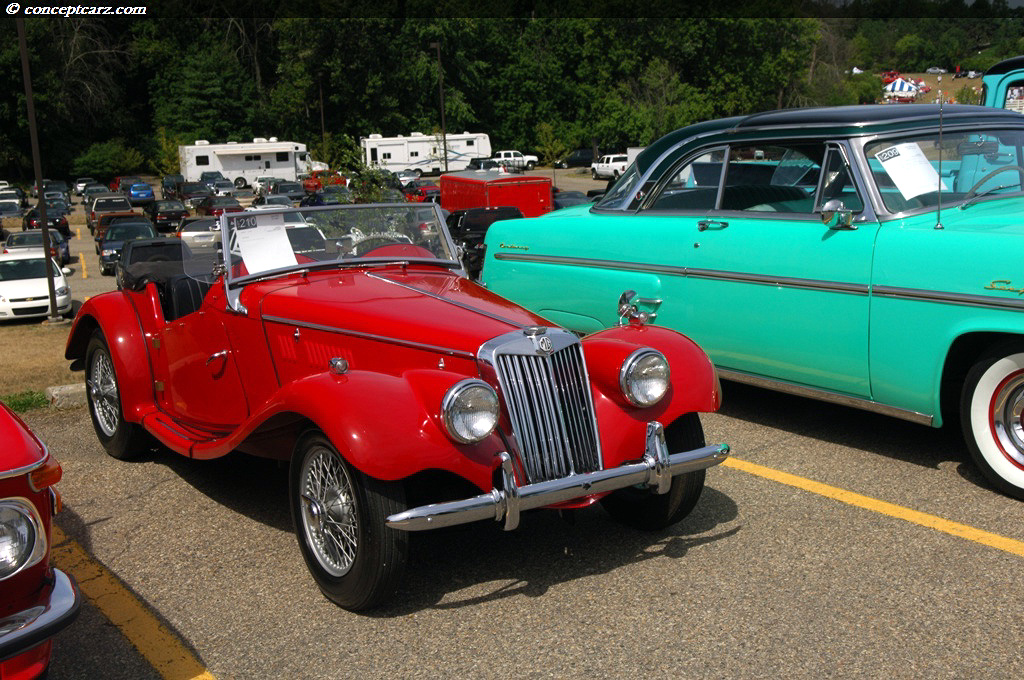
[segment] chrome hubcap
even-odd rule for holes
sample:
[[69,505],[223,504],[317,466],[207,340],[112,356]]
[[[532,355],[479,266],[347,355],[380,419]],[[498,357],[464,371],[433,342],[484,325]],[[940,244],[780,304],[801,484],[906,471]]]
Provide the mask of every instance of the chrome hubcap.
[[317,446],[305,458],[300,474],[299,485],[303,531],[307,545],[323,569],[335,577],[343,576],[351,569],[356,553],[358,538],[355,507],[352,484],[347,471],[336,453],[322,446]]
[[1024,424],[1021,419],[1024,412],[1024,372],[1019,372],[1005,380],[993,397],[991,410],[993,433],[1003,452],[1017,464],[1024,466]]
[[103,351],[96,351],[94,355],[86,382],[89,399],[96,421],[104,435],[111,437],[115,434],[120,418],[120,408],[117,384],[111,360],[108,354]]

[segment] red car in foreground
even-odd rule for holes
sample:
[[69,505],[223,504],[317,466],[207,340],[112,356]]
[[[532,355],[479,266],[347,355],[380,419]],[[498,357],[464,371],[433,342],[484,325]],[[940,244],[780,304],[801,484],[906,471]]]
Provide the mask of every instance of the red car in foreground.
[[618,301],[623,325],[581,339],[468,280],[438,205],[365,204],[248,212],[219,218],[222,248],[195,248],[184,261],[142,263],[125,266],[124,289],[91,297],[77,314],[65,352],[74,369],[84,369],[94,430],[110,455],[124,460],[143,454],[154,439],[183,456],[209,460],[236,450],[290,462],[290,506],[299,548],[322,593],[346,609],[363,610],[382,603],[399,584],[408,553],[410,532],[488,519],[516,529],[521,512],[536,508],[578,509],[600,500],[615,518],[643,529],[658,529],[679,521],[693,509],[703,489],[706,468],[725,460],[727,446],[706,446],[697,412],[717,410],[720,400],[719,380],[707,356],[683,334],[648,325],[628,294]]
[[59,505],[59,498],[53,488],[61,476],[61,467],[23,422],[4,405],[0,403],[0,679],[9,680],[35,678],[44,674],[49,664],[53,636],[70,624],[78,614],[81,597],[73,579],[50,564],[50,531],[52,519]]

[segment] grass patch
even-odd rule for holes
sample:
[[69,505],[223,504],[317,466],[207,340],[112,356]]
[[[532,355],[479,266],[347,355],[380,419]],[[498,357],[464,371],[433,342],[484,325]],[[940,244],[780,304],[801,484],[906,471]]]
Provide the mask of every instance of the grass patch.
[[11,394],[0,396],[0,400],[4,403],[13,411],[17,413],[22,413],[29,410],[48,406],[49,402],[44,393],[39,391],[29,390]]
[[4,356],[4,370],[0,372],[0,395],[10,395],[30,391],[41,392],[51,386],[83,382],[82,373],[74,373],[69,368],[70,362],[63,357],[70,326],[47,326],[36,320],[5,321],[0,327],[0,356]]

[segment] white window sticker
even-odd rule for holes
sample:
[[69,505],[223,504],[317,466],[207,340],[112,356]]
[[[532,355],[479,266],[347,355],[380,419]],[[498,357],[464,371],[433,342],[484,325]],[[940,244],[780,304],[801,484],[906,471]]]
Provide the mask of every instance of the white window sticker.
[[[939,190],[939,177],[938,172],[917,144],[912,142],[891,146],[875,154],[875,158],[881,163],[883,168],[893,181],[903,198],[908,199]],[[943,180],[941,190],[948,191],[948,187]]]
[[235,238],[235,244],[242,257],[249,275],[296,265],[297,261],[284,226],[283,213],[250,214],[240,218],[234,218],[232,231]]

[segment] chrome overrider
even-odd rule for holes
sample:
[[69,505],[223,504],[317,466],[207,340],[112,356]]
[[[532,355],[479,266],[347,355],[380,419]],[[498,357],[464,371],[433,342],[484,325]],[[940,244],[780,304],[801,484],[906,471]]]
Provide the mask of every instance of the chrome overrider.
[[506,451],[500,454],[504,489],[494,489],[488,493],[464,500],[425,505],[391,515],[385,521],[390,528],[409,531],[429,530],[487,519],[504,522],[505,531],[518,528],[520,512],[632,486],[644,486],[661,495],[669,491],[673,476],[711,467],[724,461],[730,452],[727,445],[708,446],[685,452],[669,453],[662,425],[655,420],[647,424],[645,453],[641,462],[624,464],[616,468],[599,470],[521,486],[516,485],[511,456]]

